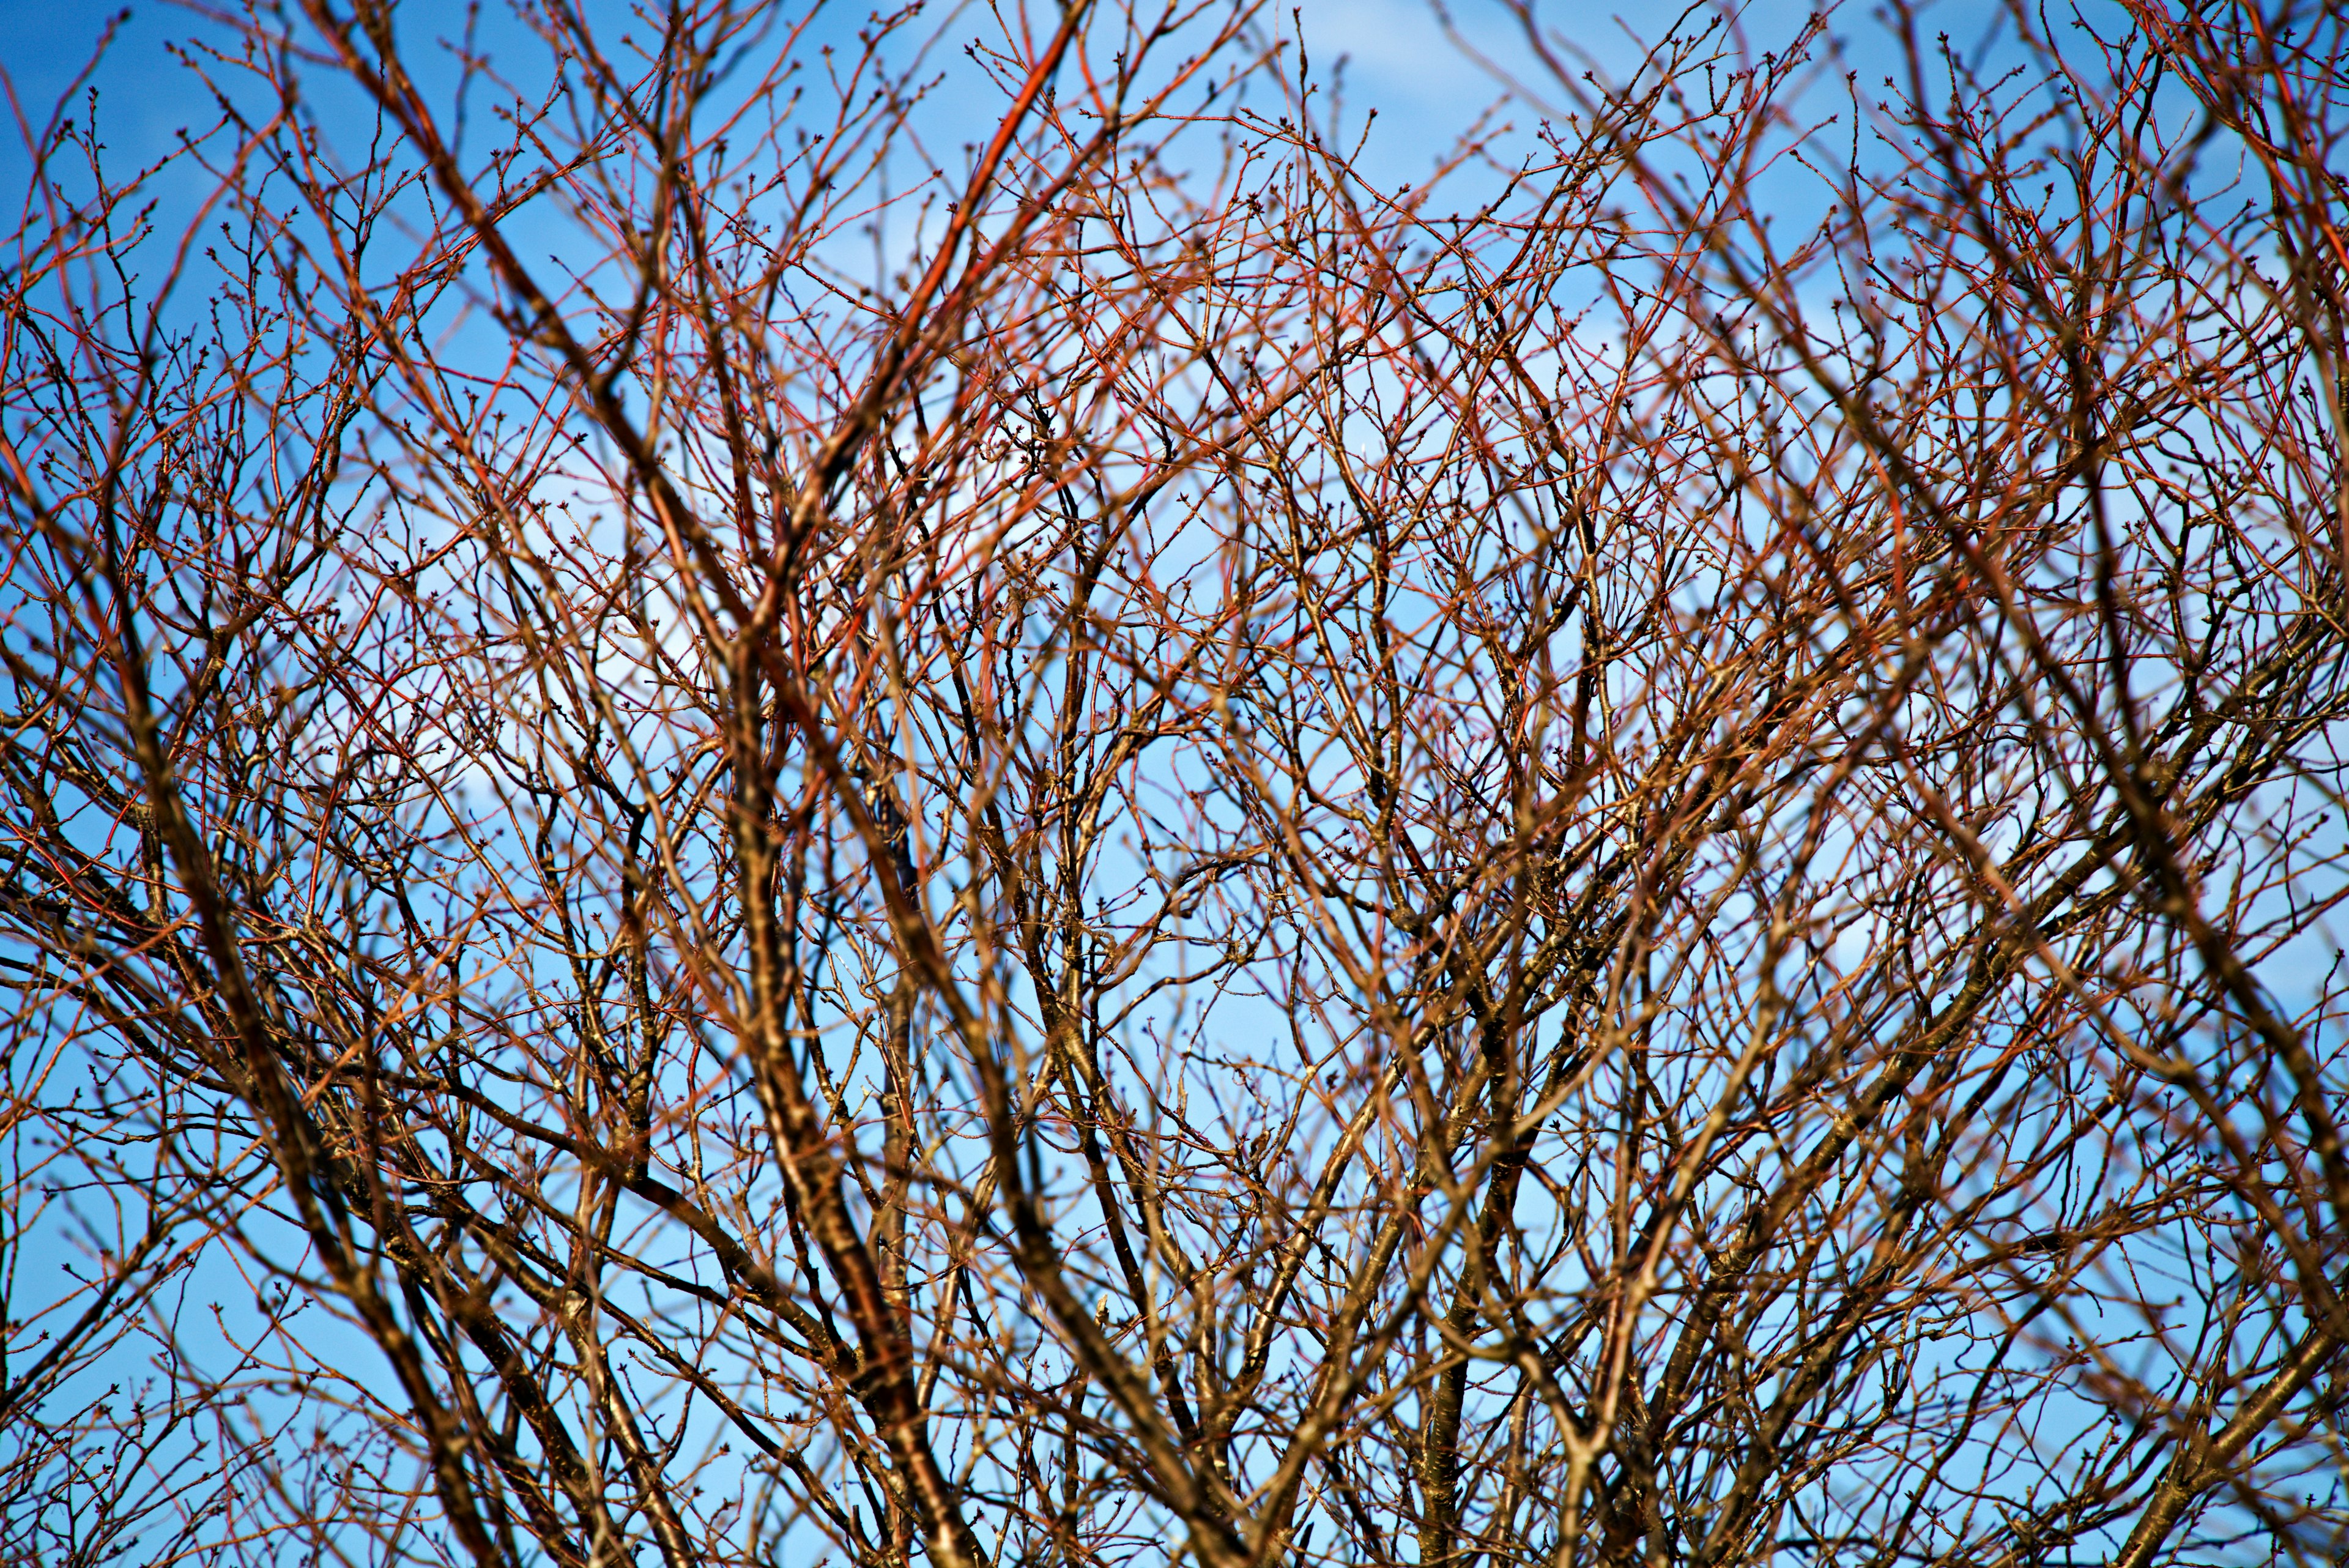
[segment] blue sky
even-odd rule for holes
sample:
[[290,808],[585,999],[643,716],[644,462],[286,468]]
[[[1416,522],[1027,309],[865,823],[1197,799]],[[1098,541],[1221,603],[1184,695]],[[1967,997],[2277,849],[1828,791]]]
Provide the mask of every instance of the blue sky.
[[[156,0],[129,5],[78,0],[0,0],[0,58],[25,113],[42,118],[87,64],[111,18],[123,18],[97,78],[109,149],[122,155],[155,156],[170,146],[177,131],[210,119],[210,99],[199,79],[172,54],[172,45],[203,26],[197,15]],[[1429,0],[1302,0],[1302,4],[1268,5],[1262,20],[1288,35],[1296,10],[1319,74],[1344,56],[1350,118],[1375,106],[1381,115],[1366,151],[1404,180],[1498,94],[1493,78],[1454,47]],[[1543,8],[1551,24],[1603,63],[1619,68],[1634,58],[1629,38],[1660,32],[1681,12],[1678,5],[1552,5]],[[1460,31],[1504,64],[1526,57],[1513,23],[1492,0],[1469,0],[1452,8]],[[1789,0],[1762,0],[1743,12],[1754,46],[1767,49],[1792,34],[1812,7]],[[412,0],[401,9],[419,38],[460,24],[465,7],[457,0]],[[1934,20],[1963,34],[1996,11],[1981,0],[1935,7]],[[0,146],[0,164],[16,182],[23,149],[13,130]],[[843,30],[863,17],[868,3],[835,7]],[[966,17],[973,33],[988,25],[984,11]]]

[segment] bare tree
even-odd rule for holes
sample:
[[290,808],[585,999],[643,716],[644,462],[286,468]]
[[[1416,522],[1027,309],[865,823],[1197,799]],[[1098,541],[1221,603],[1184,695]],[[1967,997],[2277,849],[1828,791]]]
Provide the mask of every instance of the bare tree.
[[2006,9],[1959,41],[1907,9],[1763,37],[1698,8],[1609,74],[1529,5],[1480,34],[1501,106],[1401,188],[1278,18],[1221,0],[852,19],[719,0],[605,13],[530,0],[503,14],[307,0],[190,20],[219,122],[127,178],[78,102],[24,134],[34,171],[0,298],[6,1012],[0,1544],[22,1563],[1243,1564],[2327,1563],[2349,1553],[2340,1396],[2349,1207],[2341,947],[2349,674],[2349,34],[2337,6]]

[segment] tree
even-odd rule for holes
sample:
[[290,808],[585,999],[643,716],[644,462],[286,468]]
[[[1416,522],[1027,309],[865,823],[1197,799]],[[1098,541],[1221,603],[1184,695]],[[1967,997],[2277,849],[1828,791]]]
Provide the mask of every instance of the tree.
[[2339,946],[2349,680],[2344,19],[2309,4],[2002,12],[1977,42],[1839,16],[1760,42],[1700,7],[1610,75],[1527,7],[1495,59],[1504,105],[1399,191],[1324,76],[1248,5],[1001,10],[935,31],[711,0],[608,16],[533,0],[461,24],[378,0],[206,15],[184,58],[218,94],[219,123],[128,179],[108,171],[94,109],[26,132],[35,170],[0,302],[6,697],[5,1537],[14,1560],[550,1563],[2019,1563],[2339,1560],[2349,1179]]

